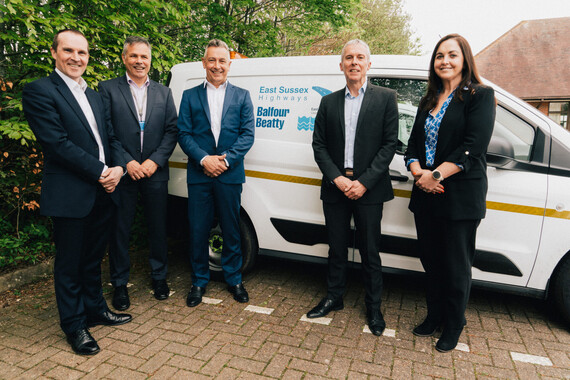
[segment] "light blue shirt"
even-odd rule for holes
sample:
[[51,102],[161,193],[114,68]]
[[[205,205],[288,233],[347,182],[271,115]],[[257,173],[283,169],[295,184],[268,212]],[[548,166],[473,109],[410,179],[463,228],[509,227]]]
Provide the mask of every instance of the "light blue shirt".
[[366,81],[363,86],[359,90],[357,97],[353,97],[347,86],[345,89],[344,114],[345,128],[345,141],[344,164],[344,168],[354,168],[354,147],[357,123],[367,85]]

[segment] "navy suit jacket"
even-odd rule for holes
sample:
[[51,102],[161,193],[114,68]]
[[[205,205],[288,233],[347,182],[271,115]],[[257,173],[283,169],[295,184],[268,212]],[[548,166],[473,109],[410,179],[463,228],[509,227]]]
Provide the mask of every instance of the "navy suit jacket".
[[[357,122],[354,146],[354,177],[368,189],[357,202],[365,204],[379,204],[394,198],[389,171],[389,165],[395,153],[398,135],[398,115],[397,100],[395,91],[368,83]],[[323,174],[321,190],[321,199],[326,202],[337,202],[345,196],[332,181],[339,176],[344,175],[345,123],[344,107],[345,95],[345,88],[322,98],[316,117],[312,144],[316,161]]]
[[228,81],[225,95],[222,114],[220,135],[217,146],[211,129],[209,107],[207,97],[207,91],[203,83],[193,88],[184,91],[179,111],[178,125],[179,131],[178,141],[182,149],[188,156],[187,183],[193,184],[210,182],[214,179],[204,174],[200,161],[207,155],[225,155],[230,168],[215,179],[227,184],[239,184],[245,182],[244,157],[254,143],[254,124],[253,107],[249,91],[232,85]]
[[[25,86],[23,93],[23,109],[28,122],[43,150],[44,162],[40,208],[41,214],[46,216],[80,218],[87,216],[94,204],[96,197],[96,189],[102,186],[98,181],[105,165],[99,161],[99,148],[87,120],[73,94],[61,77],[54,70],[49,77],[39,79]],[[87,87],[86,95],[95,117],[104,150],[107,167],[120,166],[125,167],[121,145],[114,135],[111,125],[106,123],[103,103],[99,94]],[[119,201],[117,191],[110,194],[116,204]]]
[[[463,165],[464,170],[449,177],[442,182],[445,191],[441,194],[432,194],[424,192],[416,186],[413,187],[409,209],[413,212],[424,212],[434,216],[454,220],[475,220],[484,218],[486,211],[487,178],[486,173],[486,152],[493,131],[496,109],[494,92],[492,88],[475,84],[473,93],[463,90],[463,101],[453,98],[446,111],[440,125],[433,168],[437,167],[444,162],[451,162]],[[425,130],[424,125],[429,111],[418,108],[416,117],[408,143],[405,159],[418,158],[421,168],[426,168]]]
[[151,80],[147,92],[147,104],[145,122],[143,148],[141,152],[140,131],[139,120],[130,87],[125,76],[121,76],[110,80],[99,83],[99,91],[103,98],[107,113],[107,119],[113,126],[115,134],[122,144],[124,159],[127,163],[134,160],[141,164],[148,158],[160,166],[149,180],[156,181],[167,181],[169,177],[168,161],[176,144],[177,138],[177,116],[172,94],[170,89]]

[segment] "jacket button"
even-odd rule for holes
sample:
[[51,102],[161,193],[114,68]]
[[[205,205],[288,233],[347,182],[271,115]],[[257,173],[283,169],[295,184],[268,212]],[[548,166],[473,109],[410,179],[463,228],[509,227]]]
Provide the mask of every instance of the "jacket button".
[[138,154],[139,153],[142,151],[139,149],[136,150]]

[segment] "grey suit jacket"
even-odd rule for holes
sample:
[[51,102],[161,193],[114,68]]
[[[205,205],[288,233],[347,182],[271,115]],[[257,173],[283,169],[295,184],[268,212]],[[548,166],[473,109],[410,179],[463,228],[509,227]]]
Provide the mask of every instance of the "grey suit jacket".
[[[397,143],[398,123],[398,113],[396,92],[385,88],[368,83],[360,111],[357,123],[354,147],[354,177],[367,188],[364,196],[357,201],[365,204],[373,204],[385,202],[393,198],[393,192],[389,172],[389,165],[394,155]],[[322,98],[316,118],[312,144],[316,161],[323,174],[323,179],[321,189],[321,199],[326,202],[336,202],[345,196],[332,182],[336,177],[343,175],[344,167],[345,129],[344,102],[345,88]]]
[[169,179],[168,161],[176,144],[178,131],[177,126],[177,116],[172,94],[170,89],[156,82],[151,80],[148,90],[143,145],[143,149],[141,150],[139,121],[132,95],[125,75],[99,83],[99,91],[102,95],[106,110],[107,120],[112,123],[116,135],[122,144],[124,159],[127,163],[133,160],[142,163],[148,158],[160,166],[150,180],[157,181],[165,181]]

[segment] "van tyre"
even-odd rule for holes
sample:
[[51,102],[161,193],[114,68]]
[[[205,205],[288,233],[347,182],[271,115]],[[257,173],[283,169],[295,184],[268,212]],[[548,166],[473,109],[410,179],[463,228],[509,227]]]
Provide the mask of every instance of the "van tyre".
[[552,279],[550,295],[550,300],[563,320],[570,326],[570,256],[567,256],[562,262],[556,271]]
[[[249,272],[254,266],[259,248],[256,235],[252,224],[247,215],[242,211],[240,215],[240,219],[239,223],[241,238],[242,262],[242,266],[241,270],[242,274]],[[223,244],[220,225],[216,224],[211,230],[209,240],[209,265],[211,278],[218,281],[224,281],[221,263],[221,255]]]

